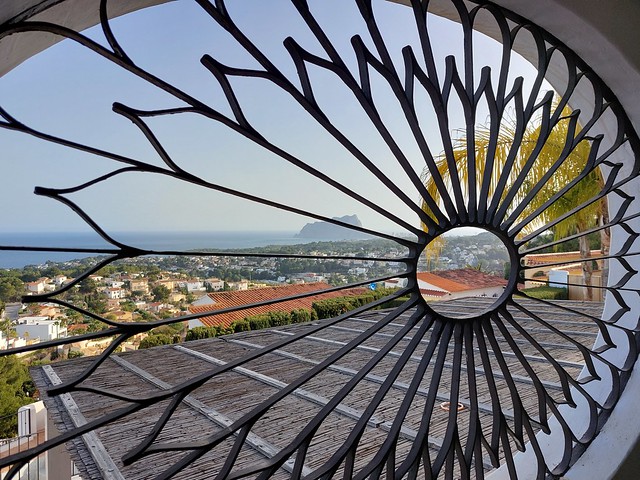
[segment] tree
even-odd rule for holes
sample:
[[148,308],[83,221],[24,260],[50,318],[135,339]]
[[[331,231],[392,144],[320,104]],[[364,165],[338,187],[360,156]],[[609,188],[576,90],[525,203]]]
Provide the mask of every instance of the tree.
[[145,338],[140,342],[139,347],[141,349],[151,348],[156,346],[173,344],[175,343],[179,343],[180,339],[179,335],[174,335],[172,336],[164,334],[160,334],[156,335],[150,335]]
[[427,271],[437,270],[438,266],[439,259],[446,242],[445,238],[441,234],[435,238],[426,246],[424,250],[427,262]]
[[119,304],[121,310],[123,311],[130,312],[134,312],[137,308],[136,304],[133,302],[129,300],[125,300]]
[[92,294],[96,292],[98,286],[95,280],[91,278],[86,278],[79,283],[79,292],[82,294]]
[[[494,147],[492,170],[489,177],[488,205],[496,195],[501,195],[500,202],[506,201],[508,192],[515,192],[506,212],[506,217],[520,209],[514,224],[518,224],[532,217],[523,227],[524,234],[537,230],[577,207],[581,207],[569,217],[556,224],[552,229],[555,241],[608,222],[608,209],[606,197],[587,204],[592,199],[602,192],[604,180],[598,168],[586,172],[592,145],[589,139],[581,139],[567,155],[566,148],[568,142],[573,142],[579,129],[574,114],[566,106],[562,111],[559,120],[548,133],[547,138],[542,137],[543,125],[541,116],[527,126],[517,146],[518,126],[515,119],[504,119],[496,136],[489,127],[481,126],[476,129],[473,151],[468,148],[466,135],[463,135],[454,142],[453,157],[463,193],[468,196],[468,153],[474,153],[476,169],[476,192],[481,192],[490,149]],[[438,172],[448,190],[453,181],[446,157],[443,153],[437,160]],[[426,170],[424,177],[426,187],[431,196],[440,206],[444,205],[434,177]],[[592,262],[583,260],[582,265],[588,299],[592,298],[591,280]],[[554,195],[582,175],[585,176],[553,203],[540,212],[536,213]],[[588,236],[579,236],[579,247],[582,258],[589,258],[591,252]],[[609,229],[602,229],[601,234],[601,250],[604,255],[608,254]],[[518,177],[539,149],[523,182]],[[508,176],[505,185],[499,193],[496,188],[503,172]],[[515,160],[509,172],[505,172],[509,155],[515,152]],[[543,180],[545,176],[562,157],[562,162],[549,179]],[[423,202],[423,210],[435,220],[435,213]],[[536,189],[535,195],[530,195]]]
[[86,302],[88,309],[96,313],[101,314],[105,313],[108,309],[106,299],[96,292],[86,297]]
[[12,302],[19,301],[24,291],[24,283],[19,277],[11,275],[12,276],[6,276],[0,277],[0,300],[4,302]]
[[170,289],[164,285],[157,285],[152,290],[152,294],[155,301],[160,302],[167,302],[171,293]]
[[16,436],[17,432],[17,412],[19,407],[33,402],[33,400],[29,395],[29,385],[31,380],[27,368],[19,359],[14,356],[0,357],[0,438],[10,438]]

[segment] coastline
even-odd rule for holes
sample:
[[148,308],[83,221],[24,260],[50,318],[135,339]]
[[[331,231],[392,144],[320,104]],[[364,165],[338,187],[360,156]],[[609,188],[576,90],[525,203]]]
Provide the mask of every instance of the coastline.
[[[114,239],[128,245],[155,251],[179,251],[186,252],[194,250],[215,249],[242,249],[275,245],[294,245],[333,240],[324,238],[309,238],[298,236],[299,232],[291,231],[248,231],[246,232],[120,232],[110,233]],[[56,247],[61,248],[96,249],[108,249],[114,247],[93,232],[66,232],[40,233],[31,232],[27,233],[0,233],[0,246]],[[99,252],[94,253],[21,251],[0,250],[0,269],[22,268],[28,265],[41,265],[47,262],[62,262],[91,257],[103,254]]]

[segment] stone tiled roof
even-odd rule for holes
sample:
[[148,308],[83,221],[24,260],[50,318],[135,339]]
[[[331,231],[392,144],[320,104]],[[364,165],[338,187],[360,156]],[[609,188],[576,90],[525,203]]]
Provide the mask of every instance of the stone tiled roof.
[[[188,307],[191,313],[200,313],[271,301],[308,293],[317,292],[332,288],[329,284],[321,282],[269,287],[238,291],[212,292],[207,295],[215,303]],[[277,303],[243,309],[211,316],[203,317],[199,319],[205,326],[221,326],[227,328],[234,322],[249,316],[257,315],[273,311],[288,312],[299,309],[310,310],[313,302],[325,299],[366,293],[366,288],[354,288],[350,289],[318,294],[313,296],[282,301]]]

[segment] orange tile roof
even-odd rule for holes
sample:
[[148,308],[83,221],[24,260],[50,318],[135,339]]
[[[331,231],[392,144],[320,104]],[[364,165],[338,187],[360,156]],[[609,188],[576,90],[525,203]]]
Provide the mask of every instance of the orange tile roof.
[[419,290],[422,295],[432,296],[432,297],[436,296],[438,297],[447,295],[447,293],[443,291],[420,288]]
[[538,254],[529,254],[524,257],[526,267],[527,266],[541,265],[551,263],[571,263],[582,258],[580,251],[573,251],[571,252],[558,252]]
[[457,292],[462,291],[469,290],[468,286],[460,284],[454,281],[449,280],[439,275],[429,272],[417,272],[417,278],[434,286],[442,289],[448,292]]
[[471,268],[464,269],[445,270],[430,272],[421,272],[417,273],[417,278],[449,292],[458,292],[488,287],[501,286],[506,286],[508,282],[503,278],[485,273]]
[[[273,300],[332,288],[329,284],[320,282],[270,287],[239,291],[214,292],[207,295],[215,304],[200,305],[188,307],[191,313],[201,313]],[[354,288],[326,293],[303,298],[288,300],[268,305],[253,307],[212,316],[203,317],[199,319],[205,326],[221,326],[225,328],[229,327],[233,322],[244,319],[246,317],[274,311],[288,312],[298,309],[310,310],[313,302],[323,299],[366,293],[367,288]]]

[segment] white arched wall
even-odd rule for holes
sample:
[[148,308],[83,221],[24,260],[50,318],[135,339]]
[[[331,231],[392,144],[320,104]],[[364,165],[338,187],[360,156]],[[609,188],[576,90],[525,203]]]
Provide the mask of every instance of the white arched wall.
[[[615,5],[599,0],[493,0],[496,4],[513,11],[549,32],[575,52],[599,75],[620,101],[636,131],[640,131],[640,96],[637,92],[640,87],[640,31],[637,26],[640,21],[640,3],[635,0],[616,0]],[[637,413],[637,398],[640,391],[640,368],[635,368],[627,386],[611,416],[600,434],[565,476],[566,479],[636,479],[640,470],[640,417]],[[53,22],[79,31],[99,23],[95,7],[99,0],[3,0],[0,12],[0,24],[26,19]],[[16,44],[10,36],[0,43],[0,76],[57,41],[54,36],[34,35],[32,42]],[[109,16],[114,17],[171,0],[109,0]],[[434,14],[456,20],[455,12],[448,0],[431,0],[430,9]],[[536,51],[523,46],[517,52],[535,63]],[[475,28],[490,36],[496,36],[489,26],[479,25]],[[640,188],[631,185],[631,193],[640,197]],[[579,95],[572,104],[572,108],[580,108]],[[553,86],[555,81],[552,74],[547,79]],[[389,0],[404,4],[408,0]]]
[[[98,6],[100,0],[1,0],[0,5],[0,25],[24,20],[50,22],[79,31],[86,29],[99,23]],[[0,77],[25,60],[61,40],[60,37],[50,34],[39,33],[31,35],[29,43],[10,36],[0,41]],[[113,18],[150,6],[165,3],[172,0],[109,0],[108,5],[108,16]]]
[[[637,91],[640,86],[640,51],[637,47],[640,39],[637,26],[640,19],[640,2],[629,0],[615,2],[615,6],[610,3],[593,0],[538,0],[534,2],[524,2],[517,0],[498,0],[494,2],[530,20],[553,35],[575,52],[598,74],[619,100],[637,132],[640,128],[640,96]],[[568,480],[592,479],[603,480],[611,478],[622,479],[638,479],[640,468],[640,417],[637,413],[637,399],[640,392],[640,368],[636,365],[628,384],[612,414],[598,436],[564,477]],[[629,187],[629,193],[640,197],[640,192],[636,183]],[[624,161],[634,161],[633,155],[629,155]],[[637,313],[640,307],[636,305],[631,307]],[[555,79],[547,78],[553,86]],[[640,285],[627,285],[637,289]],[[518,52],[527,57],[527,52]],[[611,252],[616,251],[613,244]],[[572,107],[580,108],[579,104]]]
[[[533,2],[524,2],[520,0],[494,0],[495,3],[518,14],[546,30],[580,56],[606,84],[621,103],[636,132],[640,131],[640,51],[637,47],[640,42],[640,34],[637,26],[640,21],[640,2],[629,0],[619,0],[613,4],[596,0],[537,0]],[[637,362],[627,386],[602,431],[563,478],[574,480],[636,479],[640,477],[640,417],[637,413],[640,390],[640,367]],[[434,13],[454,20],[458,17],[448,1],[434,0],[432,4]],[[529,51],[526,46],[519,46],[518,53],[536,64],[536,53],[533,45]],[[616,160],[626,163],[626,168],[630,169],[635,158],[631,155],[619,155]],[[475,28],[490,36],[496,37],[496,32],[489,26],[477,24]],[[640,198],[640,189],[636,181],[626,188],[628,193]],[[579,90],[570,105],[575,109],[582,108]],[[553,85],[562,80],[553,76],[553,71],[546,78]],[[640,302],[631,306],[637,318],[640,314]],[[635,277],[627,287],[639,289],[640,285]],[[498,471],[494,478],[507,478],[506,471]],[[605,307],[605,317],[612,309],[612,304]],[[615,252],[615,237],[610,251]],[[610,274],[615,279],[616,273],[612,267]],[[583,98],[588,103],[588,91]],[[638,222],[636,230],[640,229]]]

